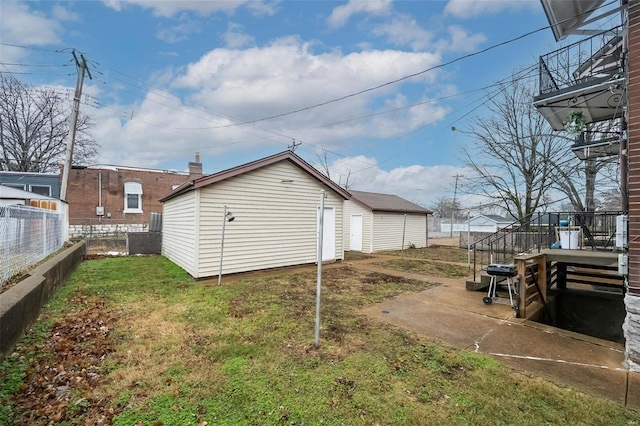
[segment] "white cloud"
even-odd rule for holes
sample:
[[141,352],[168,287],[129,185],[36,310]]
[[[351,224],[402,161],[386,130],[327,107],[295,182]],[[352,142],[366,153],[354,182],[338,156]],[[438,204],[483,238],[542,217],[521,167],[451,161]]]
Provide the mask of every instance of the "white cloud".
[[[105,161],[116,162],[139,160],[141,164],[152,166],[177,156],[176,151],[190,155],[197,150],[204,156],[212,156],[233,150],[270,146],[280,150],[290,143],[292,137],[303,141],[306,147],[322,145],[329,149],[342,150],[346,147],[387,138],[398,138],[443,118],[449,111],[448,107],[435,103],[426,103],[391,113],[371,116],[366,119],[344,122],[348,118],[363,116],[389,109],[404,107],[417,101],[400,94],[401,85],[394,85],[322,107],[246,126],[218,128],[225,125],[264,117],[301,108],[377,85],[437,64],[441,58],[434,54],[386,50],[344,54],[337,51],[316,54],[311,51],[312,45],[293,37],[276,41],[266,47],[254,47],[242,50],[223,48],[212,50],[199,60],[178,71],[170,70],[158,74],[159,80],[153,82],[157,88],[167,84],[184,95],[182,99],[171,100],[149,93],[144,101],[131,105],[119,105],[99,111],[96,121]],[[435,72],[417,77],[413,82],[423,86],[434,84]],[[124,152],[128,153],[126,159],[118,158]]]
[[386,37],[389,42],[400,46],[408,45],[415,51],[421,50],[428,46],[433,37],[432,33],[422,28],[415,19],[407,15],[398,15],[389,22],[375,26],[372,31],[374,35]]
[[57,4],[52,7],[52,16],[57,20],[61,21],[76,22],[80,20],[80,15],[67,9],[60,5]]
[[349,181],[354,183],[350,189],[371,192],[393,194],[424,206],[428,206],[434,203],[439,197],[450,196],[453,178],[457,174],[462,175],[470,173],[465,168],[444,165],[432,166],[412,165],[395,168],[387,171],[382,168],[375,157],[360,156],[337,159],[329,167],[332,180],[336,181],[343,180],[351,173]]
[[239,48],[253,43],[254,38],[243,31],[243,26],[237,23],[229,22],[228,24],[227,31],[221,35],[221,39],[225,42],[227,48]]
[[447,28],[447,36],[434,42],[434,33],[421,27],[419,23],[412,17],[404,14],[397,14],[388,22],[379,24],[373,27],[372,32],[375,35],[385,37],[388,42],[398,46],[409,46],[415,51],[419,51],[431,48],[441,52],[471,52],[476,50],[478,46],[486,41],[486,37],[482,33],[470,34],[460,26],[452,25]]
[[458,18],[467,19],[487,15],[494,15],[506,10],[520,10],[525,8],[534,9],[539,8],[539,1],[533,0],[450,0],[445,7],[444,12],[445,16],[450,15]]
[[159,39],[168,43],[176,43],[187,39],[191,34],[203,32],[199,22],[191,18],[186,14],[182,14],[179,19],[177,24],[159,29],[156,34]]
[[[0,38],[4,42],[11,42],[23,45],[36,45],[41,46],[55,44],[60,42],[59,34],[63,31],[59,21],[46,16],[43,12],[32,11],[27,4],[19,2],[7,1],[2,1],[2,14],[0,20]],[[3,49],[3,61],[5,61],[4,54]]]
[[105,5],[117,11],[121,11],[124,5],[134,5],[152,10],[154,16],[169,18],[180,12],[187,11],[195,12],[203,16],[207,16],[212,14],[221,12],[226,13],[232,13],[241,6],[245,6],[257,16],[273,15],[276,9],[275,5],[258,0],[235,0],[213,1],[190,0],[102,0]]
[[482,33],[468,34],[466,30],[458,26],[453,25],[448,27],[449,38],[441,41],[440,48],[449,52],[462,52],[464,53],[476,51],[480,45],[488,39]]
[[359,0],[350,0],[348,3],[334,8],[331,14],[327,19],[330,26],[334,28],[338,28],[342,26],[355,14],[364,13],[372,15],[382,15],[387,13],[391,10],[392,0],[369,0],[365,1]]

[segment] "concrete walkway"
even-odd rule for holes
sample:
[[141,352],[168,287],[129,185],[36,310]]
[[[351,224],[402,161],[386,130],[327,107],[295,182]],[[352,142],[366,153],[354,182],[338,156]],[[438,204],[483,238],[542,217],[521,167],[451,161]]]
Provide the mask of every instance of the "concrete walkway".
[[384,260],[389,256],[375,256],[374,258],[342,262],[358,269],[380,272],[395,276],[442,284],[422,292],[404,294],[367,308],[362,312],[381,321],[395,325],[460,348],[491,356],[511,367],[549,380],[559,385],[569,385],[588,394],[613,400],[632,409],[640,409],[640,374],[627,372],[623,367],[624,353],[623,345],[516,318],[508,300],[499,300],[487,306],[481,301],[485,294],[466,290],[464,279],[454,280],[380,268],[372,264]]

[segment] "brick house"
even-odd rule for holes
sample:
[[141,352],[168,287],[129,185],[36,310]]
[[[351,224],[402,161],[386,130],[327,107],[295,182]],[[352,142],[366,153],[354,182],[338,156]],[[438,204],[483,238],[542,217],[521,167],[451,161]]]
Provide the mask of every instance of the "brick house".
[[[605,90],[600,93],[608,97],[608,105],[587,111],[608,114],[614,113],[621,121],[619,154],[623,202],[628,210],[627,267],[625,297],[626,319],[624,325],[626,367],[632,371],[640,371],[640,125],[640,0],[620,0],[619,6],[613,9],[611,13],[621,13],[622,23],[618,36],[619,42],[606,44],[589,59],[588,67],[601,70],[614,62],[604,60],[615,56],[607,53],[619,48],[619,64],[607,78],[580,86],[584,90],[592,90],[597,84],[601,84]],[[587,19],[592,19],[588,12],[604,5],[604,0],[594,0],[580,3],[558,0],[542,0],[556,39],[561,39],[566,34],[576,33]],[[570,8],[583,7],[582,14],[578,14]],[[611,102],[614,95],[619,95],[619,101]],[[587,100],[591,101],[601,94],[596,93]]]
[[145,230],[149,223],[151,213],[162,213],[162,205],[158,200],[173,189],[189,180],[202,176],[202,165],[197,154],[194,162],[189,162],[189,172],[184,172],[113,165],[73,166],[70,172],[67,193],[67,199],[69,210],[70,236],[75,236],[85,233],[87,227],[98,228],[102,231],[118,230],[135,231]]

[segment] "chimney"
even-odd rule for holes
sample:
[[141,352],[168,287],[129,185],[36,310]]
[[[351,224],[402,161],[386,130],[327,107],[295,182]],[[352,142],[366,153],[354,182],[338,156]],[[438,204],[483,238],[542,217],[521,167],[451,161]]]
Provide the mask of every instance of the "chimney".
[[194,180],[199,178],[203,176],[202,167],[202,163],[200,163],[200,158],[199,153],[196,153],[194,162],[190,162],[188,163],[189,173],[189,180]]

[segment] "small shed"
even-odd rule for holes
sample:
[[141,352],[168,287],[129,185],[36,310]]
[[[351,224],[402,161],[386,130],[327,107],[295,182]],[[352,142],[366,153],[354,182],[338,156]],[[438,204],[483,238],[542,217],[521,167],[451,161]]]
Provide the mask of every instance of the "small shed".
[[433,212],[395,195],[358,191],[351,190],[351,200],[345,201],[344,228],[345,250],[359,251],[369,253],[385,250],[398,250],[405,248],[412,246],[418,248],[427,246],[428,238],[427,216]]
[[498,215],[488,215],[478,215],[471,218],[465,222],[465,231],[468,230],[471,232],[481,232],[494,233],[502,229],[510,227],[517,219],[511,219]]
[[[349,193],[333,182],[291,151],[281,153],[190,181],[182,185],[160,200],[163,204],[163,224],[162,253],[194,277],[201,278],[226,274],[313,263],[317,261],[317,240],[321,190],[326,190],[325,203],[323,250],[323,261],[341,260],[344,256],[343,237],[343,201],[350,197]],[[225,205],[236,219],[225,224],[222,272],[219,266]]]

